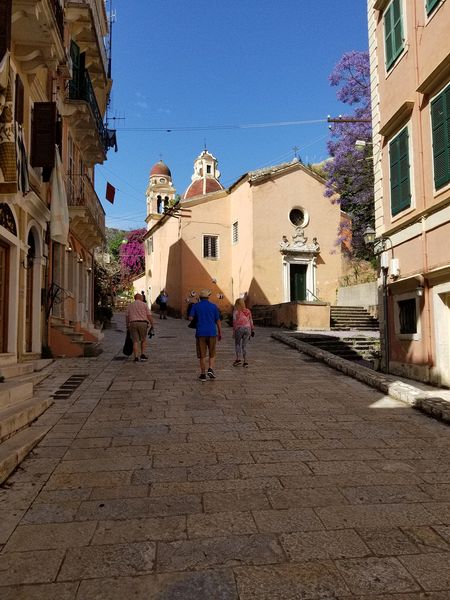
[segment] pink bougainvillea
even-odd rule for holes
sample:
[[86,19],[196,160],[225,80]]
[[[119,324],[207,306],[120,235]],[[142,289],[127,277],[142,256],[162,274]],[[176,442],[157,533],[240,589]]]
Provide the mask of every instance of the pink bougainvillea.
[[135,277],[144,271],[145,264],[144,245],[143,238],[146,232],[146,228],[140,228],[142,229],[133,230],[125,234],[125,240],[120,247],[119,254],[120,268],[121,266],[122,282],[125,286]]

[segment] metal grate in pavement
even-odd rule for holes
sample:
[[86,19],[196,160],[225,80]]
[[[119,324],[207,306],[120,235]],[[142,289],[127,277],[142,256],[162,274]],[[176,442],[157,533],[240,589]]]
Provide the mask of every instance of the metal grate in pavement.
[[88,376],[87,374],[71,375],[56,391],[53,395],[53,399],[65,399],[69,398],[72,394],[81,384]]

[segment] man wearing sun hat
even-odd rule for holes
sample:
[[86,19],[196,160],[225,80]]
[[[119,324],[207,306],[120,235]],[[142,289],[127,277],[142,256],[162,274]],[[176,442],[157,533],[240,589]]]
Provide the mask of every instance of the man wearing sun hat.
[[[207,378],[214,379],[216,378],[214,371],[216,348],[216,342],[221,340],[222,334],[219,308],[213,303],[208,300],[212,292],[208,289],[204,289],[199,292],[199,302],[193,306],[189,316],[190,321],[194,320],[196,324],[196,344],[197,356],[200,362],[201,373],[198,380],[205,382]],[[206,359],[208,355],[208,369],[206,372]]]

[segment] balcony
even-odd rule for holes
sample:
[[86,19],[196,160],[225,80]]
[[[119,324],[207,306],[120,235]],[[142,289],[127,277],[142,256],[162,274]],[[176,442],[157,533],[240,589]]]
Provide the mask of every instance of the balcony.
[[61,3],[57,0],[14,0],[12,7],[12,36],[14,57],[20,64],[22,70],[32,76],[39,68],[48,68],[56,71],[59,64],[66,65],[67,59],[63,43],[64,29],[64,15]]
[[99,163],[103,163],[106,158],[106,153],[105,130],[100,110],[96,98],[89,74],[86,70],[82,70],[69,84],[69,92],[62,110],[62,115],[66,117],[74,140],[82,153],[84,162],[87,166],[91,167]]
[[67,192],[70,223],[70,229],[73,233],[84,245],[87,249],[91,250],[95,247],[103,244],[105,239],[105,212],[101,204],[90,180],[86,175],[69,175],[67,182]]
[[86,53],[86,66],[89,70],[94,86],[105,90],[105,103],[107,93],[110,87],[110,82],[108,78],[108,60],[105,46],[104,39],[108,33],[108,25],[104,0],[66,0],[65,5],[65,18],[71,29],[71,37],[79,47],[81,52]]

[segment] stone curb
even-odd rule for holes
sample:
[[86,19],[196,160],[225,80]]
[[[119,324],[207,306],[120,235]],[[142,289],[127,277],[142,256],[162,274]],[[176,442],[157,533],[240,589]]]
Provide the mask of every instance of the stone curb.
[[436,396],[428,396],[426,392],[412,385],[400,381],[389,375],[379,373],[361,365],[357,365],[345,359],[301,341],[288,334],[275,332],[270,335],[274,339],[313,357],[325,363],[331,367],[378,390],[419,410],[445,423],[450,425],[450,402],[438,396],[440,390],[436,387]]

